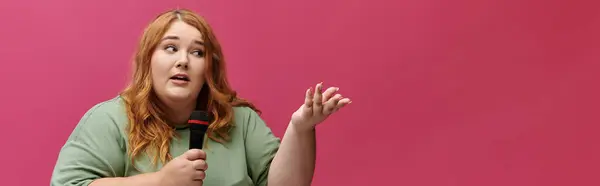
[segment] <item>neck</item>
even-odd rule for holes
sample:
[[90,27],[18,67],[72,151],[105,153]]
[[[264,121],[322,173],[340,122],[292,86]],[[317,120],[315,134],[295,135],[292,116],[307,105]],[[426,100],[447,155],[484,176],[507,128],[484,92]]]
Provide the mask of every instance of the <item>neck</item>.
[[183,125],[187,124],[187,122],[191,114],[194,110],[196,106],[195,100],[194,102],[180,103],[174,103],[166,104],[168,108],[167,111],[167,120],[168,118],[170,124],[175,126],[179,125]]

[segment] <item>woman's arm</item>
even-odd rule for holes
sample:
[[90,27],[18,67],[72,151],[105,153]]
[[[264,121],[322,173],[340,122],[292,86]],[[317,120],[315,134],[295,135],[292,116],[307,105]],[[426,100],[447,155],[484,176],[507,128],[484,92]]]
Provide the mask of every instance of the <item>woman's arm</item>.
[[316,154],[316,145],[315,130],[301,130],[290,123],[284,135],[284,137],[277,153],[271,164],[268,179],[268,184],[271,186],[285,185],[294,186],[296,185],[301,186],[310,185],[314,174]]
[[159,177],[156,173],[144,173],[146,174],[135,175],[137,176],[126,177],[104,178],[99,179],[95,180],[88,185],[91,186],[160,186],[160,182]]
[[315,93],[313,94],[310,88],[306,91],[305,102],[293,115],[290,123],[285,133],[279,149],[272,162],[269,170],[268,183],[275,186],[286,185],[291,185],[306,186],[311,185],[315,167],[316,151],[316,143],[315,126],[323,121],[333,113],[351,102],[348,98],[344,98],[339,94],[334,94],[340,89],[336,87],[330,87],[322,94],[322,82],[315,87]]

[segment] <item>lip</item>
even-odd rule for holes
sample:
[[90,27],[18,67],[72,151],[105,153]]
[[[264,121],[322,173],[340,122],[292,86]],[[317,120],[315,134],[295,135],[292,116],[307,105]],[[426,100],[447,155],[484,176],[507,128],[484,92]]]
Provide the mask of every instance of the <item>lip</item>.
[[187,78],[189,81],[189,75],[185,73],[178,73],[172,76],[171,77],[171,78],[177,76],[183,76]]
[[175,79],[170,79],[171,83],[173,83],[173,84],[181,86],[186,85],[190,82],[188,81],[181,80]]
[[[178,73],[170,77],[169,79],[173,84],[178,85],[184,85],[188,84],[191,80],[188,75],[189,74],[183,73]],[[171,79],[176,76],[182,76],[187,78],[187,81],[183,80],[175,79]]]

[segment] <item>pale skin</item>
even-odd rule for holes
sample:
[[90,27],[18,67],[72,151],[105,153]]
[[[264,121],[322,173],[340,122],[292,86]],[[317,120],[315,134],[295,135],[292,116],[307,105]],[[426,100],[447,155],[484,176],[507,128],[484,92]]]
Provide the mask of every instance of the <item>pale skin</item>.
[[316,91],[313,93],[310,88],[307,90],[304,103],[297,111],[293,113],[290,123],[287,128],[279,150],[274,158],[269,171],[268,182],[269,185],[281,185],[300,186],[311,185],[315,167],[316,147],[315,127],[331,115],[351,102],[350,98],[343,98],[341,94],[337,94],[339,88],[335,87],[330,87],[323,94],[322,91],[323,86],[321,82],[315,87]]
[[[204,50],[202,35],[196,28],[179,21],[174,23],[166,33],[161,42],[152,55],[151,65],[153,86],[159,98],[168,108],[169,120],[174,123],[185,123],[194,108],[197,96],[204,82],[203,73],[205,67]],[[272,186],[302,186],[311,184],[315,167],[316,146],[315,127],[331,115],[351,102],[350,98],[344,98],[339,92],[339,88],[331,87],[323,92],[323,83],[318,83],[314,89],[310,88],[306,91],[304,102],[292,115],[278,151],[270,166],[268,178],[268,184]],[[170,161],[158,172],[148,173],[122,178],[103,178],[93,181],[89,186],[111,186],[130,185],[159,186],[195,186],[202,185],[202,181],[206,176],[204,171],[208,169],[206,153],[201,150],[194,149],[186,152]],[[176,74],[185,74],[188,78],[187,82],[171,79]]]

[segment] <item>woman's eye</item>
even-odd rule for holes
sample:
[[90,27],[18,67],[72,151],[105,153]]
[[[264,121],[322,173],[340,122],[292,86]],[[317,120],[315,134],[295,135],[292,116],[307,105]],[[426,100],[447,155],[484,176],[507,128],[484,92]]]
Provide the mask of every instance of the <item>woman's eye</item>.
[[177,48],[176,47],[172,45],[169,45],[165,47],[165,51],[166,50],[170,52],[177,52]]
[[200,50],[195,50],[197,51],[193,51],[192,54],[199,57],[203,57],[204,56],[204,52]]

